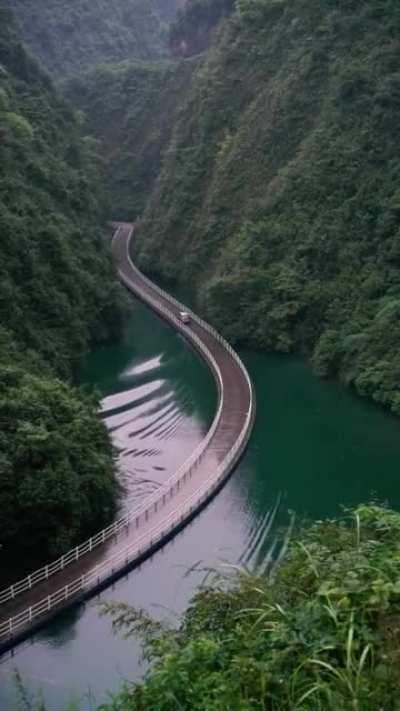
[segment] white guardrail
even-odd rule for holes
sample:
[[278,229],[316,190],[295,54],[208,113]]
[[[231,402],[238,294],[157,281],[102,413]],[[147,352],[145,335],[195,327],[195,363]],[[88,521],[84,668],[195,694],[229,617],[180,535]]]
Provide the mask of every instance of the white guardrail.
[[[23,628],[62,603],[105,580],[166,537],[208,499],[218,487],[231,469],[232,464],[242,452],[249,438],[255,413],[255,401],[253,389],[248,373],[239,357],[229,344],[208,324],[178,301],[152,282],[137,269],[129,256],[129,239],[127,245],[127,257],[130,267],[149,287],[177,309],[188,311],[192,320],[212,335],[227,349],[241,369],[249,388],[250,402],[244,425],[233,447],[214,473],[204,481],[192,495],[177,509],[151,529],[146,531],[129,545],[108,558],[88,572],[17,615],[0,624],[0,643],[13,636]],[[129,527],[132,522],[138,530],[142,521],[148,522],[150,516],[166,503],[187,479],[191,478],[204,455],[220,421],[224,400],[224,388],[221,372],[212,354],[198,336],[168,309],[146,293],[145,300],[159,313],[163,315],[194,343],[212,367],[217,383],[219,395],[219,405],[210,430],[192,454],[170,478],[153,494],[148,497],[141,507],[132,510],[112,524],[52,563],[43,567],[0,593],[0,605],[9,601],[60,571]],[[119,276],[128,288],[136,293],[140,293],[140,289],[120,270]],[[118,236],[120,227],[116,233],[114,239]]]

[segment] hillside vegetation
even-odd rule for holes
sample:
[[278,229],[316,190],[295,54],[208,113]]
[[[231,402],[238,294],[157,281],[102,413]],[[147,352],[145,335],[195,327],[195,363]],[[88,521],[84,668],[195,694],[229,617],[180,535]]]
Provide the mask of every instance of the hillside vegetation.
[[50,3],[44,0],[7,0],[9,6],[15,13],[19,20],[23,37],[32,50],[53,75],[63,76],[85,70],[101,62],[116,62],[131,58],[151,59],[167,53],[167,32],[164,23],[172,19],[179,0],[105,0],[54,0]]
[[174,55],[188,57],[202,52],[208,48],[213,34],[220,21],[231,13],[235,4],[235,0],[188,0],[178,10],[176,17],[169,30],[169,43],[171,50]]
[[106,188],[110,206],[110,214],[116,218],[134,220],[143,213],[149,195],[153,188],[161,167],[164,152],[169,143],[181,104],[182,97],[188,91],[196,61],[189,62],[165,60],[161,62],[128,61],[117,64],[102,64],[90,71],[63,82],[63,92],[73,105],[84,112],[85,118],[84,130],[98,140],[98,149],[103,161]]
[[104,222],[98,163],[89,140],[82,139],[79,119],[54,89],[48,76],[25,51],[4,2],[0,2],[0,232],[1,238],[0,291],[0,534],[1,551],[0,568],[5,573],[4,557],[26,547],[43,556],[57,552],[73,542],[83,532],[109,518],[114,505],[116,490],[112,450],[103,426],[96,418],[96,399],[60,381],[71,380],[91,344],[118,337],[121,321],[119,295],[101,226]]
[[261,577],[242,573],[232,580],[218,580],[200,588],[176,630],[151,619],[145,612],[132,610],[123,605],[107,607],[113,613],[116,628],[144,639],[146,657],[152,664],[142,683],[128,685],[101,711],[175,711],[179,709],[195,711],[315,711],[325,710],[394,711],[398,709],[400,637],[399,616],[399,549],[400,517],[399,513],[372,506],[361,506],[344,519],[319,522],[299,531],[290,544],[285,558],[279,567],[272,565],[268,575]]
[[209,319],[232,340],[263,349],[307,354],[320,375],[336,376],[400,415],[400,282],[399,195],[400,7],[396,0],[328,0],[238,0],[234,13],[217,28],[212,46],[204,56],[188,91],[184,96],[158,182],[147,208],[139,242],[142,267],[196,286]]

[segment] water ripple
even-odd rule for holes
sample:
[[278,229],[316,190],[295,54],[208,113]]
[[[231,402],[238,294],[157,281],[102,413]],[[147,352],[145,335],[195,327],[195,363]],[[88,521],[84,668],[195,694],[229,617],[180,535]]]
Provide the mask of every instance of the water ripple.
[[106,396],[101,403],[101,416],[112,437],[116,453],[121,489],[121,511],[134,508],[142,502],[144,498],[155,491],[180,465],[191,453],[204,435],[203,428],[199,426],[196,416],[196,409],[192,393],[187,383],[178,376],[180,363],[168,359],[163,353],[140,362],[136,360],[125,369],[119,379],[119,385],[124,384],[119,392]]

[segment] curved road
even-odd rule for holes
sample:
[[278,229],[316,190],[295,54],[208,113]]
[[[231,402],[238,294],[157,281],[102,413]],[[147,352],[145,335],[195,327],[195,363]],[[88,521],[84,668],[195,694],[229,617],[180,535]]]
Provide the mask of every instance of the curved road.
[[178,330],[182,332],[208,363],[215,377],[219,395],[217,412],[210,430],[191,457],[154,495],[148,498],[138,510],[132,512],[69,553],[0,593],[0,654],[11,648],[63,609],[80,601],[107,585],[126,570],[141,562],[167,541],[195,516],[225,482],[246,447],[254,422],[255,404],[252,386],[246,370],[235,352],[211,327],[193,314],[189,324],[182,323],[179,313],[184,307],[142,275],[133,264],[129,255],[129,247],[134,225],[126,223],[115,223],[116,232],[113,239],[112,248],[120,279],[126,287]]

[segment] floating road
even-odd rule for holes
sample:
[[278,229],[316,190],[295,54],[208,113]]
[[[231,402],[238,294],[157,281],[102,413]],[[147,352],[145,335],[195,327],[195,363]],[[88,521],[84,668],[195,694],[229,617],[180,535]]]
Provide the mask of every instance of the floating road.
[[[80,602],[107,586],[127,570],[139,564],[169,540],[199,512],[224,484],[246,448],[253,427],[255,415],[255,400],[252,384],[243,363],[228,343],[210,326],[190,310],[153,283],[136,268],[130,256],[130,244],[135,226],[127,223],[114,223],[115,229],[112,248],[119,278],[126,288],[185,336],[208,364],[214,376],[218,392],[217,409],[211,427],[194,452],[173,475],[137,508],[127,513],[108,527],[59,558],[0,592],[0,655],[12,648],[61,611]],[[181,315],[182,310],[189,313],[189,321],[185,324]]]

